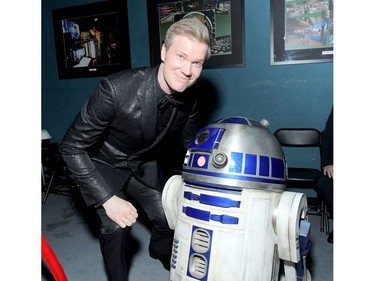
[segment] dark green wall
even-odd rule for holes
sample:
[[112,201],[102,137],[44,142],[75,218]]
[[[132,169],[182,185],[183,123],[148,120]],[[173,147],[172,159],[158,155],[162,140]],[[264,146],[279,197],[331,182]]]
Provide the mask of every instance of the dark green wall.
[[[209,80],[214,86],[218,96],[218,100],[215,110],[211,116],[211,120],[229,116],[242,116],[257,120],[264,118],[270,122],[270,132],[274,131],[279,127],[285,126],[306,127],[314,127],[320,130],[323,129],[333,102],[333,63],[327,63],[274,66],[270,66],[270,1],[245,0],[244,14],[246,66],[238,68],[229,68],[207,69],[203,70],[202,78]],[[52,9],[96,2],[99,1],[77,0],[42,0],[42,127],[48,130],[56,141],[60,141],[69,125],[87,98],[95,88],[99,78],[94,78],[59,80],[57,74],[57,68],[51,14]],[[147,18],[147,0],[128,0],[128,6],[132,67],[149,65],[149,48]]]

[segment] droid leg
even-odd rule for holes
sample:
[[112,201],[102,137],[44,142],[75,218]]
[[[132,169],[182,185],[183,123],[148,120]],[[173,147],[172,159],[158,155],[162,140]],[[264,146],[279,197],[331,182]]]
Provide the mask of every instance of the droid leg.
[[311,276],[309,280],[309,277],[308,279],[309,273],[306,266],[306,262],[307,256],[310,251],[311,247],[311,243],[309,238],[310,234],[310,223],[306,220],[301,220],[300,225],[299,239],[300,249],[300,255],[301,259],[300,260],[297,264],[296,266],[297,270],[297,276],[298,280],[308,281],[311,280]]
[[278,241],[279,258],[283,260],[286,281],[307,281],[311,280],[310,275],[306,268],[306,256],[310,250],[309,231],[310,233],[310,224],[307,220],[307,201],[306,196],[302,193],[284,192],[282,193],[276,213],[274,226]]
[[311,276],[306,266],[306,260],[307,256],[310,251],[311,247],[311,243],[309,239],[310,223],[304,220],[302,220],[300,224],[299,244],[300,246],[300,261],[296,264],[292,262],[288,261],[284,261],[284,267],[285,275],[286,279],[282,279],[287,281],[291,280],[306,281],[311,281]]

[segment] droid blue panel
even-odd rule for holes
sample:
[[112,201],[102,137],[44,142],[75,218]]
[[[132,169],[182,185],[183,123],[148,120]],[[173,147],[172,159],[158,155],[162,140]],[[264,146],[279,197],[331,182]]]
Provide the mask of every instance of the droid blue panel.
[[284,178],[285,174],[285,167],[283,159],[273,158],[271,158],[272,173],[272,177],[279,178]]
[[184,194],[184,198],[185,198],[192,201],[194,200],[199,201],[199,203],[213,206],[222,207],[226,208],[233,207],[239,208],[240,204],[240,201],[230,199],[225,197],[208,195],[206,194],[202,194],[198,195],[191,192],[185,191]]
[[242,117],[227,117],[216,122],[214,123],[231,124],[235,124],[246,125],[255,127],[259,127],[263,128],[264,126],[259,122]]
[[192,151],[209,151],[211,152],[213,148],[218,148],[218,146],[223,135],[225,131],[224,129],[216,128],[204,128],[199,131],[199,132],[194,140],[190,145],[189,148]]
[[260,162],[259,173],[260,176],[267,176],[268,178],[269,174],[270,167],[269,158],[267,156],[260,156],[259,158]]
[[209,161],[209,155],[205,154],[198,153],[195,153],[191,154],[191,161],[190,166],[193,167],[198,168],[202,168],[207,169]]
[[213,220],[219,222],[223,224],[238,224],[239,219],[236,217],[231,216],[223,214],[220,215],[216,214],[211,214],[211,212],[187,206],[183,206],[182,211],[184,213],[189,217],[194,218],[199,220],[208,221]]
[[208,270],[210,262],[211,251],[211,247],[213,234],[212,230],[194,226],[192,228],[191,245],[189,253],[189,258],[188,262],[187,275],[191,277],[195,280],[206,281],[208,278]]
[[241,117],[229,117],[231,118],[226,118],[219,121],[219,123],[238,124],[247,125],[249,125],[249,120],[245,118]]
[[256,175],[257,161],[257,155],[251,154],[246,154],[245,157],[245,167],[244,172],[245,174],[249,174]]
[[229,164],[230,162],[229,168],[229,172],[240,173],[242,172],[242,165],[243,157],[243,153],[236,152],[232,152],[231,154]]

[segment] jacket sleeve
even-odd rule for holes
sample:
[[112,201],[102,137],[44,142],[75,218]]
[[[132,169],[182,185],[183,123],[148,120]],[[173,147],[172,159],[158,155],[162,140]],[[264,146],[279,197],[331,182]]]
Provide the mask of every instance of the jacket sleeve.
[[82,195],[87,205],[93,205],[99,202],[103,203],[109,198],[115,193],[98,172],[95,167],[88,153],[90,149],[102,135],[113,119],[116,112],[117,103],[115,89],[107,78],[103,78],[100,82],[97,88],[93,94],[84,105],[66,133],[60,145],[60,151],[62,156],[80,187]]

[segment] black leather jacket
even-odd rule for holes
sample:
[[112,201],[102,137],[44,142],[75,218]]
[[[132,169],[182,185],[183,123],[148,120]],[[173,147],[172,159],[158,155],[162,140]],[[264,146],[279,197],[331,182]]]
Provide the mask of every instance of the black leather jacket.
[[163,155],[173,155],[173,150],[169,144],[178,140],[186,148],[199,129],[202,125],[198,108],[198,94],[193,85],[183,93],[176,93],[179,103],[175,110],[176,116],[173,123],[168,132],[153,150],[135,159],[131,166],[136,168],[129,169],[129,156],[150,146],[157,136],[156,132],[157,116],[157,103],[155,99],[156,87],[160,87],[157,81],[157,67],[128,70],[103,78],[93,94],[84,105],[65,135],[60,145],[60,149],[62,156],[80,187],[82,195],[88,205],[102,204],[117,191],[107,183],[106,174],[97,170],[93,161],[97,161],[118,169],[122,169],[130,175],[132,170],[139,170],[139,177],[145,178],[145,182],[153,188],[161,190],[165,184],[159,177],[160,156],[167,146],[170,152]]

